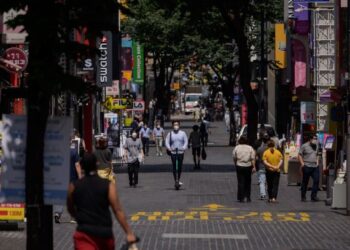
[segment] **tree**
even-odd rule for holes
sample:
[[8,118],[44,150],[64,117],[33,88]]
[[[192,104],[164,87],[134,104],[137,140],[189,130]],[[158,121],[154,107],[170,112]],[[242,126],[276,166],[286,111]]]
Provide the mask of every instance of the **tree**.
[[[65,71],[65,66],[60,64],[60,59],[64,56],[69,60],[75,61],[78,55],[95,54],[94,43],[96,37],[101,35],[102,30],[116,30],[116,21],[114,17],[118,10],[119,4],[112,0],[91,1],[75,0],[2,0],[0,4],[0,11],[4,12],[13,9],[18,10],[25,9],[27,13],[17,16],[11,23],[12,27],[21,25],[28,34],[27,41],[29,45],[28,86],[28,96],[27,101],[28,107],[27,120],[28,118],[27,133],[26,166],[26,202],[27,226],[27,249],[52,249],[52,242],[47,242],[52,236],[46,234],[48,229],[45,224],[49,223],[45,217],[43,194],[43,166],[44,136],[49,110],[50,97],[55,94],[68,91],[79,94],[85,92],[89,86],[82,80]],[[70,40],[70,35],[73,30],[80,30],[87,28],[86,36],[90,41],[91,46],[86,46]]]
[[[257,38],[252,31],[256,28],[256,23],[262,19],[263,19],[267,22],[273,22],[283,14],[282,1],[274,0],[262,0],[258,1],[250,0],[243,0],[231,1],[221,0],[217,1],[211,0],[206,1],[192,0],[187,2],[187,6],[192,15],[192,18],[196,19],[201,13],[206,12],[214,7],[218,9],[222,17],[228,28],[228,32],[227,35],[234,40],[237,46],[239,62],[238,68],[240,85],[246,100],[248,109],[248,138],[251,144],[256,140],[258,119],[258,105],[250,86],[251,76],[251,64],[250,59],[252,42],[256,42]],[[172,0],[172,4],[178,2],[178,0]]]
[[185,35],[189,28],[188,19],[187,15],[181,11],[181,6],[179,5],[172,8],[161,8],[159,4],[155,1],[147,0],[141,0],[139,1],[129,1],[128,4],[130,15],[123,24],[123,31],[139,42],[144,45],[145,53],[153,63],[153,71],[156,87],[156,96],[158,100],[158,108],[162,108],[165,113],[167,113],[170,96],[170,85],[175,71],[183,62],[188,61],[191,55],[191,51],[187,47],[186,39]]

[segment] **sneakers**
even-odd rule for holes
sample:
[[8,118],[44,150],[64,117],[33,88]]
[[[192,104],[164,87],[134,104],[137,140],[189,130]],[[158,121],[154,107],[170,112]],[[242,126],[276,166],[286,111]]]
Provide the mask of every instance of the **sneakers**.
[[54,220],[56,224],[60,224],[60,214],[59,213],[55,213],[54,218]]
[[182,186],[183,184],[183,183],[179,181],[179,185]]
[[180,186],[181,186],[179,181],[176,181],[175,184],[175,189],[178,190],[179,190]]
[[266,198],[265,194],[264,196],[263,194],[260,198],[261,200],[265,200]]

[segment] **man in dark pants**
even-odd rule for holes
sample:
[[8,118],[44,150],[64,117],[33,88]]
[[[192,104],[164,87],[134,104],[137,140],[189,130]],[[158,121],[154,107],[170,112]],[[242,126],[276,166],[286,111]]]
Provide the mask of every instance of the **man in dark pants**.
[[194,169],[200,169],[200,165],[201,149],[201,136],[199,130],[198,132],[199,128],[198,124],[193,126],[193,130],[190,134],[189,140],[189,144],[192,148],[192,152],[194,163],[195,164]]
[[133,131],[130,138],[127,139],[124,146],[124,158],[128,161],[128,165],[129,185],[132,186],[136,187],[138,183],[138,173],[140,165],[140,159],[139,161],[140,156],[143,160],[144,155],[143,152],[143,146],[141,141],[137,136],[137,132]]
[[179,190],[179,188],[182,184],[180,181],[182,169],[182,165],[184,156],[184,154],[188,146],[188,139],[186,134],[184,131],[180,130],[180,125],[179,121],[173,121],[173,130],[169,132],[166,138],[166,146],[167,150],[171,152],[171,157],[173,168],[173,173],[175,184],[175,189]]
[[319,184],[319,180],[320,176],[319,173],[319,169],[317,157],[317,138],[314,134],[314,136],[310,136],[309,141],[302,145],[300,149],[298,158],[301,165],[301,170],[303,174],[301,189],[301,201],[306,202],[306,195],[308,184],[310,177],[313,179],[313,184],[311,196],[311,201],[319,201],[317,194]]

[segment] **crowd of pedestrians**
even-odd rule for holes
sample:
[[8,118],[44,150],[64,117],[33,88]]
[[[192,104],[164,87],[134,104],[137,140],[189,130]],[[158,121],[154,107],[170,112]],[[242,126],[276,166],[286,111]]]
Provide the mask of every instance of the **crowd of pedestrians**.
[[[67,206],[69,212],[77,226],[74,236],[75,249],[114,249],[113,225],[110,211],[112,211],[125,232],[128,243],[132,244],[138,241],[127,222],[125,214],[121,208],[116,187],[116,180],[113,172],[112,153],[108,147],[108,139],[103,136],[97,137],[94,153],[87,153],[84,142],[75,130],[71,140],[71,152],[70,183],[68,191]],[[183,167],[184,154],[187,149],[192,148],[194,169],[201,169],[201,160],[206,158],[205,148],[208,144],[209,124],[203,117],[199,124],[192,125],[192,130],[188,137],[185,131],[181,129],[179,121],[173,121],[171,130],[166,133],[160,121],[156,121],[153,129],[149,128],[147,123],[136,123],[130,135],[123,145],[122,159],[127,163],[127,167],[130,187],[137,187],[139,180],[138,176],[140,165],[149,154],[150,139],[155,142],[156,150],[156,156],[163,156],[164,145],[171,162],[175,189],[179,190],[182,185],[181,178]],[[271,137],[268,133],[260,134],[260,140],[252,147],[245,136],[241,136],[232,152],[233,161],[236,169],[237,177],[237,202],[251,202],[251,195],[252,175],[256,172],[258,177],[260,198],[271,203],[277,203],[281,167],[283,163],[283,157],[276,138]],[[306,192],[309,179],[313,178],[313,187],[311,195],[311,201],[318,201],[317,195],[319,174],[317,158],[317,136],[312,136],[309,141],[302,146],[299,153],[299,159],[303,175],[301,190],[301,201],[306,201]],[[57,207],[55,213],[55,222],[59,222],[64,207]]]
[[[236,168],[238,189],[237,196],[238,202],[251,202],[251,182],[252,174],[257,171],[259,187],[259,192],[261,200],[266,200],[270,203],[277,203],[277,198],[279,186],[280,174],[283,163],[283,156],[279,148],[278,140],[267,133],[260,135],[260,140],[254,145],[258,148],[256,150],[248,144],[247,138],[243,136],[238,139],[238,144],[232,152],[234,164]],[[319,183],[319,169],[317,159],[317,138],[315,135],[310,137],[308,141],[301,146],[298,157],[300,163],[302,175],[301,194],[301,201],[306,202],[306,196],[307,188],[310,177],[313,179],[313,185],[311,195],[311,201],[319,201],[317,194]]]

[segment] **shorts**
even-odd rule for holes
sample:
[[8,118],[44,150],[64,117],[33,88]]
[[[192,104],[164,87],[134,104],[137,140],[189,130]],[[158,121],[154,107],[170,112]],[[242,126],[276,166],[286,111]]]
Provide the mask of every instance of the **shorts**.
[[192,155],[195,155],[200,156],[201,152],[201,148],[199,147],[195,147],[197,148],[192,148]]
[[109,238],[103,238],[90,235],[82,232],[76,231],[73,237],[74,239],[74,249],[77,250],[94,250],[99,249],[110,250],[114,250],[115,248],[115,244],[114,239],[113,237]]

